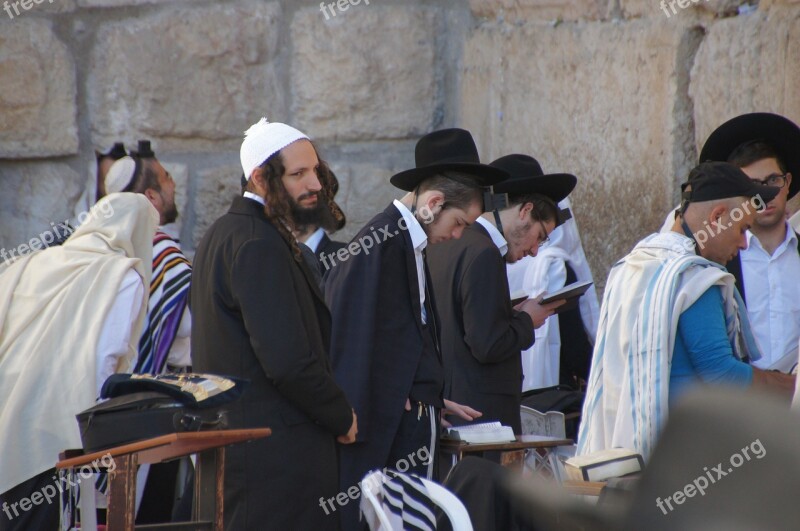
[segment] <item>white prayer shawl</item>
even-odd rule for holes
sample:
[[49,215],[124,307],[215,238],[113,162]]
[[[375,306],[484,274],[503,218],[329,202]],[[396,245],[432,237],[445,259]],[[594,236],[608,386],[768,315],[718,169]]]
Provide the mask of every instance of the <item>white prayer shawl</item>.
[[[529,297],[534,297],[546,291],[552,292],[563,287],[566,279],[566,262],[575,272],[578,281],[594,281],[582,246],[576,222],[573,217],[558,227],[550,234],[548,243],[541,247],[536,257],[528,257],[507,266],[507,272],[511,294],[522,289]],[[554,386],[559,383],[560,356],[561,342],[558,315],[555,315],[546,320],[543,326],[535,330],[535,342],[530,348],[522,352],[522,362],[524,378],[522,391]],[[594,285],[579,299],[579,307],[583,323],[590,341],[594,342],[597,331],[599,315],[599,304]],[[571,208],[568,197],[559,203],[560,208]]]
[[620,447],[632,449],[649,458],[668,413],[668,394],[671,360],[680,315],[714,284],[721,287],[729,338],[736,354],[758,356],[751,338],[741,339],[740,334],[749,334],[749,324],[740,308],[733,278],[723,267],[694,254],[690,239],[681,234],[671,232],[651,235],[640,242],[631,253],[612,267],[605,290],[578,440],[578,454],[582,455],[604,449]]
[[[158,221],[158,213],[142,194],[109,194],[94,206],[87,220],[63,245],[25,255],[7,266],[0,267],[0,413],[0,492],[4,492],[18,484],[54,466],[61,450],[82,447],[75,414],[93,405],[96,397],[96,348],[103,322],[112,305],[125,274],[133,268],[147,287],[150,281],[153,237]],[[128,347],[128,356],[120,359],[119,372],[128,368],[135,357],[146,305],[142,300]]]

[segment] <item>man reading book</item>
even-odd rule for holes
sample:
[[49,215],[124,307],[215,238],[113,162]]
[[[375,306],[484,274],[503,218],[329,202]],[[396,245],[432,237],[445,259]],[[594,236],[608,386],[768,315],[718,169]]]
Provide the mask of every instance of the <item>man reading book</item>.
[[612,268],[606,285],[578,440],[578,455],[615,447],[631,448],[648,460],[671,405],[688,387],[699,383],[773,387],[790,396],[795,377],[753,368],[747,361],[760,355],[733,277],[723,266],[747,245],[746,231],[753,224],[758,206],[767,204],[778,194],[779,188],[754,183],[739,168],[724,162],[702,163],[690,172],[688,181],[682,185],[683,201],[671,231],[648,236]]
[[538,300],[528,299],[512,309],[505,264],[514,262],[525,256],[535,256],[558,222],[557,202],[565,198],[576,185],[576,177],[566,174],[544,174],[536,160],[526,155],[509,155],[493,162],[491,166],[507,171],[511,178],[494,186],[495,193],[508,193],[508,203],[504,208],[483,214],[474,225],[466,229],[461,239],[449,241],[431,249],[428,255],[435,295],[439,303],[442,321],[442,345],[445,374],[445,397],[460,403],[467,403],[481,410],[486,420],[498,420],[518,434],[521,430],[520,411],[522,377],[521,352],[534,342],[533,329],[542,325],[563,300],[541,306]]

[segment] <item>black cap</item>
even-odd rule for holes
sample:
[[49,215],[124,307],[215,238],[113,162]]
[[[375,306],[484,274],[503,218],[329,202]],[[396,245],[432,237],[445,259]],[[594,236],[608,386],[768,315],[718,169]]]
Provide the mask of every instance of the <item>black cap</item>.
[[758,184],[754,182],[740,169],[733,165],[726,162],[706,162],[700,164],[691,170],[687,181],[681,185],[683,202],[701,202],[729,198],[740,197],[753,198],[758,196],[764,204],[769,203],[780,192],[780,188]]
[[567,197],[576,186],[577,179],[574,175],[563,173],[545,174],[537,160],[531,156],[519,154],[512,154],[500,158],[490,163],[490,166],[504,170],[511,176],[506,180],[494,185],[493,190],[497,193],[506,193],[512,195],[537,193],[548,197],[556,203]]
[[110,157],[115,161],[121,159],[127,155],[123,142],[114,143],[113,147],[106,153],[96,152],[97,159],[99,160],[103,158]]
[[139,140],[138,143],[137,150],[131,152],[131,156],[142,158],[154,158],[155,155],[151,148],[151,142],[148,140]]
[[777,114],[759,112],[741,115],[726,122],[717,128],[708,138],[701,151],[700,162],[709,161],[727,161],[732,153],[739,147],[745,143],[758,140],[770,145],[776,152],[788,171],[793,177],[788,193],[788,198],[791,198],[800,191],[800,128],[790,120]]
[[465,174],[473,179],[475,186],[484,187],[491,186],[508,178],[508,174],[504,170],[480,163],[477,147],[470,133],[464,129],[452,128],[432,132],[420,138],[415,147],[415,157],[416,167],[396,174],[390,178],[391,184],[405,191],[414,191],[419,184],[428,178],[446,171],[457,171]]

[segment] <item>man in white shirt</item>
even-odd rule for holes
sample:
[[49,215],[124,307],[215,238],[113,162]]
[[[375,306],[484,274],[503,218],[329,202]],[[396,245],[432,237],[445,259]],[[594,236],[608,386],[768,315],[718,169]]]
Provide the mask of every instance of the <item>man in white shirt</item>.
[[746,304],[753,331],[763,357],[751,363],[760,369],[776,369],[787,373],[796,362],[800,332],[800,259],[798,236],[787,221],[786,208],[787,200],[794,196],[800,188],[800,128],[785,117],[767,113],[754,113],[740,116],[725,123],[712,133],[704,146],[700,156],[701,160],[727,161],[737,166],[755,182],[781,188],[780,193],[759,213],[747,234],[747,248],[725,266],[735,276],[737,286]]

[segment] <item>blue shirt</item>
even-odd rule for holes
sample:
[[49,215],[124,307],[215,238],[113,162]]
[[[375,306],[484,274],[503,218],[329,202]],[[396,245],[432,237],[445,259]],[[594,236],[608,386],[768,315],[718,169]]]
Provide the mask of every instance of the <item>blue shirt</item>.
[[670,404],[694,384],[701,382],[730,384],[742,386],[749,386],[752,380],[752,367],[736,358],[727,335],[721,290],[719,286],[712,286],[680,316],[670,372],[669,399]]

